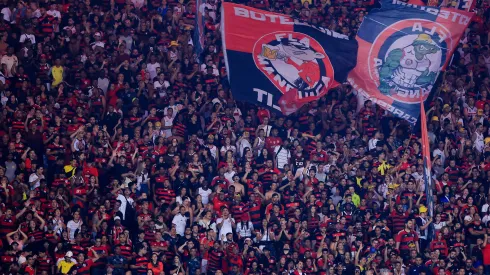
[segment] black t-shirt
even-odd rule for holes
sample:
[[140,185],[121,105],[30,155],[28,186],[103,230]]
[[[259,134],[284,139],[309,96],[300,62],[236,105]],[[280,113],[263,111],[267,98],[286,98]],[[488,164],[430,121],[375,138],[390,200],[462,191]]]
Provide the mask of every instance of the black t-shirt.
[[127,106],[132,104],[134,99],[136,98],[136,93],[130,90],[121,90],[117,92],[118,97],[121,99],[122,99],[124,105]]
[[104,123],[105,124],[107,125],[107,128],[110,134],[113,134],[112,130],[109,129],[112,129],[117,125],[120,118],[120,117],[119,113],[113,112],[111,113],[110,113],[105,116]]
[[285,140],[287,137],[287,129],[283,126],[281,126],[273,125],[272,129],[278,129],[278,137],[279,137],[283,140]]
[[124,77],[124,82],[132,82],[132,72],[129,68],[127,69],[123,67],[121,67],[119,71],[119,73],[121,73]]
[[189,121],[190,122],[186,123],[187,128],[187,132],[188,136],[192,136],[193,134],[197,134],[198,131],[201,130],[201,127],[199,123],[200,122],[196,122],[195,124]]
[[305,167],[306,163],[306,159],[307,160],[304,154],[303,153],[299,156],[295,154],[293,157],[294,161],[294,166],[296,169],[300,168]]
[[113,168],[113,174],[116,179],[122,180],[122,179],[121,175],[127,173],[128,173],[129,170],[128,167],[120,165],[121,164],[115,164]]
[[473,223],[468,226],[468,236],[471,244],[476,244],[478,238],[483,238],[483,235],[474,235],[469,232],[470,228],[471,229],[474,231],[482,231],[483,229],[483,227],[481,223],[478,225],[477,225]]

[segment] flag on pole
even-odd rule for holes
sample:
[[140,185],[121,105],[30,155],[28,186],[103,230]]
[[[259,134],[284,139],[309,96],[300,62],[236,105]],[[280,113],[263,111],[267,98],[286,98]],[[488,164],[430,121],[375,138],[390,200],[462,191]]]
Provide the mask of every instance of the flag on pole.
[[427,121],[424,104],[423,100],[420,101],[421,115],[421,130],[422,146],[422,150],[424,170],[424,175],[423,175],[425,190],[427,201],[428,214],[431,218],[433,215],[433,195],[431,173],[431,163],[430,146],[428,136],[427,125]]
[[224,1],[221,16],[222,41],[226,66],[234,100],[248,102],[273,110],[280,111],[286,115],[292,113],[306,103],[317,100],[323,96],[331,89],[336,87],[345,82],[348,74],[356,65],[357,53],[357,42],[345,35],[337,33],[325,28],[296,20],[290,16],[257,9]]
[[197,55],[201,63],[201,55],[204,50],[205,46],[205,18],[206,0],[196,0],[196,19],[194,32],[194,36],[193,38],[195,46],[194,51]]
[[419,6],[441,7],[445,7],[454,8],[461,10],[468,11],[472,12],[475,9],[476,5],[476,0],[410,0],[406,3]]
[[461,37],[471,21],[473,13],[455,9],[415,6],[396,0],[390,2],[384,2],[381,9],[373,11],[365,17],[357,35],[359,46],[357,58],[357,65],[349,75],[349,81],[356,90],[389,112],[415,125],[420,114],[419,102],[427,99],[433,87],[440,72],[444,71],[459,43]]

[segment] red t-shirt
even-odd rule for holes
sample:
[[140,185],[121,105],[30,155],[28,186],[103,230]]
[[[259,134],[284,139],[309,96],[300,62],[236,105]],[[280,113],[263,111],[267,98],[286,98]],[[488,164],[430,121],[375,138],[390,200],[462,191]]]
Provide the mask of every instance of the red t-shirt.
[[490,265],[490,244],[488,244],[482,249],[483,257],[483,264],[486,265]]
[[24,271],[30,275],[34,275],[35,273],[34,267],[33,269],[31,266],[27,266],[25,269],[26,270]]

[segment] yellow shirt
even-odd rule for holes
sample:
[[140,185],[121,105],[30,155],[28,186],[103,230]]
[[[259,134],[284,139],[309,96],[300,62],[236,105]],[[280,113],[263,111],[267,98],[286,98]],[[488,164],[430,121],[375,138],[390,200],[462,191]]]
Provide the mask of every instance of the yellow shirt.
[[356,177],[356,182],[358,186],[362,188],[362,184],[361,183],[363,179],[362,177]]
[[53,78],[52,86],[54,87],[61,83],[63,80],[63,74],[64,70],[62,66],[56,67],[58,66],[53,66],[51,70],[51,71]]
[[76,264],[71,261],[69,262],[65,261],[67,260],[63,260],[58,263],[58,269],[61,269],[61,273],[63,274],[67,274],[70,270],[70,269]]
[[378,170],[380,173],[380,174],[384,176],[387,170],[388,170],[393,167],[385,161],[382,161],[380,165],[378,166]]
[[70,165],[65,165],[64,168],[65,176],[66,174],[67,178],[71,178],[75,174],[76,168],[72,166],[69,164]]
[[355,193],[353,193],[352,195],[351,193],[352,199],[352,201],[356,207],[359,207],[360,203],[360,196]]

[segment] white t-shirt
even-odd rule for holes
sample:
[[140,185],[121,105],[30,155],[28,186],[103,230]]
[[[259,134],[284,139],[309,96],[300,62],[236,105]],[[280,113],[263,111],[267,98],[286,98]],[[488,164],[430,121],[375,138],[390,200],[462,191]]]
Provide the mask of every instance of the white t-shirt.
[[27,40],[30,40],[32,44],[35,44],[36,42],[35,36],[32,34],[22,34],[19,41],[22,43],[23,43]]
[[84,140],[80,141],[81,140],[77,139],[74,142],[73,147],[74,147],[76,151],[80,151],[80,149],[84,147],[86,143],[85,142]]
[[222,146],[220,150],[220,152],[225,153],[230,150],[231,151],[232,151],[234,155],[236,152],[236,147],[232,145],[228,145],[230,146]]
[[439,156],[441,160],[443,165],[444,165],[445,160],[445,156],[444,151],[439,149],[440,148],[438,148],[433,151],[432,155],[434,158],[438,156]]
[[[219,240],[225,240],[226,238],[226,234],[231,233],[233,232],[232,223],[232,221],[235,222],[234,218],[233,218],[230,217],[225,220],[224,221],[222,226],[219,231]],[[218,218],[216,221],[217,224],[220,224],[223,220],[223,218]]]
[[131,1],[134,5],[136,9],[139,9],[143,7],[145,1],[143,0],[131,0]]
[[433,223],[434,229],[438,231],[439,230],[441,230],[445,225],[446,227],[446,222],[441,222],[439,223]]
[[153,80],[157,75],[157,71],[156,73],[157,68],[161,67],[161,65],[157,62],[153,64],[151,63],[147,63],[147,70],[150,75],[150,80]]
[[490,219],[490,215],[486,214],[488,215],[486,215],[482,218],[482,222],[485,224],[487,224]]
[[373,138],[369,140],[368,145],[369,150],[375,149],[376,148],[376,144],[379,140],[375,138]]
[[[168,127],[169,126],[173,126],[173,122],[174,118],[172,117],[164,116],[163,121],[164,119],[164,126]],[[166,129],[164,130],[165,132],[166,137],[168,137],[172,136],[172,134],[171,127],[170,129]]]
[[10,22],[11,22],[11,17],[12,13],[10,9],[7,7],[6,7],[2,9],[1,12],[4,16],[4,20]]
[[46,12],[49,16],[50,15],[54,17],[58,17],[57,18],[61,19],[61,13],[59,11],[55,10],[49,10]]
[[231,184],[233,181],[233,177],[235,176],[236,172],[232,170],[230,171],[228,171],[224,173],[224,175],[225,179],[227,179]]
[[172,117],[174,120],[176,116],[180,109],[182,109],[183,106],[180,104],[176,104],[174,105],[165,107],[164,110],[164,115],[167,115],[168,113],[168,109],[172,109],[173,110]]
[[236,107],[233,111],[233,115],[236,122],[237,122],[241,119],[242,113],[240,109]]
[[206,145],[206,146],[210,151],[211,156],[216,160],[218,155],[218,148],[214,145]]
[[[34,173],[29,176],[29,182],[30,184],[34,182],[39,179],[41,178],[35,173]],[[33,186],[31,186],[31,190],[33,190],[39,187],[40,185],[40,181],[39,181]]]
[[422,179],[424,175],[422,174],[424,173],[420,174],[417,172],[411,174],[413,178],[417,181]]
[[251,145],[249,141],[245,139],[241,139],[239,143],[237,143],[238,151],[240,157],[243,157],[244,149],[248,147],[249,148],[251,148]]
[[97,41],[93,43],[92,44],[92,49],[96,49],[94,48],[99,47],[104,48],[105,47],[105,43],[102,41]]
[[67,224],[67,226],[70,230],[70,234],[69,238],[72,239],[76,238],[75,237],[75,232],[81,225],[81,220],[78,221],[78,223],[73,221],[74,220],[70,220]]
[[245,222],[243,224],[244,224],[242,228],[242,226],[242,222],[239,222],[236,229],[237,233],[241,235],[239,236],[243,238],[252,237],[252,233],[254,230],[253,225],[251,221],[248,221],[248,225],[247,222]]
[[[219,76],[219,72],[215,65],[214,64],[212,65],[213,69],[212,74],[215,76]],[[201,71],[203,72],[207,72],[207,66],[206,64],[202,64],[201,67]]]
[[209,197],[211,193],[212,195],[212,191],[209,187],[207,190],[204,190],[201,186],[198,190],[198,194],[201,195],[202,199],[202,203],[205,205],[207,205],[209,202]]
[[217,6],[213,4],[207,3],[206,3],[204,8],[202,9],[205,10],[205,8],[209,9],[209,15],[213,20],[214,23],[216,20],[216,14]]
[[75,26],[66,26],[62,29],[70,32],[72,33],[70,34],[74,34],[76,33],[76,29]]
[[127,203],[128,202],[132,205],[134,204],[134,200],[131,198],[127,198],[124,195],[120,194],[116,197],[118,198],[116,199],[121,201],[121,206],[120,204],[119,211],[122,213],[123,217],[123,221],[125,218],[125,214]]
[[6,64],[7,68],[7,77],[11,77],[13,76],[11,72],[11,70],[14,64],[17,62],[18,65],[18,60],[16,56],[14,55],[11,56],[5,55],[1,58],[0,63],[2,64]]
[[42,14],[41,13],[39,9],[36,9],[36,10],[32,12],[31,17],[32,18],[40,18]]
[[155,81],[154,84],[154,89],[158,89],[159,88],[164,87],[165,89],[169,87],[170,85],[168,81],[164,81],[163,83],[158,82],[160,81]]
[[259,125],[257,128],[257,130],[262,129],[264,130],[266,138],[267,137],[271,136],[270,135],[270,134],[272,127],[271,125]]
[[106,94],[109,86],[109,79],[107,78],[102,78],[104,79],[98,78],[97,82],[98,86],[98,88],[102,89],[104,95]]
[[490,56],[487,57],[485,56],[482,57],[484,58],[487,70],[490,71]]
[[[279,169],[283,169],[285,165],[289,164],[288,163],[288,161],[291,157],[291,155],[288,149],[282,146],[276,146],[274,150],[275,155],[276,153],[277,162],[277,166]],[[280,152],[279,150],[280,148]]]
[[486,204],[483,205],[481,211],[483,213],[489,212],[488,211],[488,210],[490,206],[487,202]]
[[175,224],[176,228],[176,233],[180,235],[180,236],[184,236],[185,232],[185,229],[188,218],[180,213],[173,217],[172,224]]

